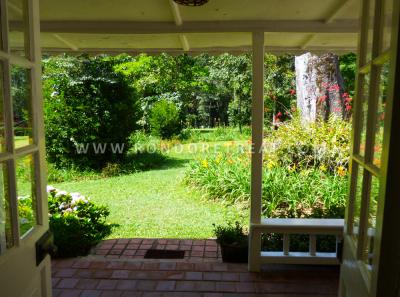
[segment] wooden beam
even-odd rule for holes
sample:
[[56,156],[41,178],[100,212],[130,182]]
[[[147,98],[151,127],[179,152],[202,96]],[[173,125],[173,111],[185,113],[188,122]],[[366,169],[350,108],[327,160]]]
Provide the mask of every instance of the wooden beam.
[[[330,11],[328,15],[325,19],[325,23],[332,23],[337,16],[346,6],[354,0],[342,0],[340,4],[337,6],[331,11]],[[302,49],[306,49],[309,44],[313,41],[316,36],[316,34],[312,34],[303,44],[301,47]]]
[[[192,22],[186,22],[179,26],[172,22],[141,22],[119,21],[41,21],[41,32],[52,33],[77,33],[100,34],[154,34],[177,33],[206,33],[229,32],[252,32],[256,31],[267,32],[282,32],[305,33],[358,33],[359,24],[357,20],[338,20],[328,23],[324,21],[295,21],[290,20],[286,21],[214,21]],[[13,28],[23,25],[20,23],[10,22]]]
[[335,19],[339,14],[341,12],[354,0],[342,0],[329,14],[325,21],[326,23],[330,23],[334,21]]
[[307,48],[309,44],[313,41],[316,35],[317,34],[313,34],[309,35],[302,45],[301,48],[302,50],[303,48],[303,50]]
[[[180,12],[179,7],[173,0],[169,0],[171,11],[172,14],[176,25],[179,26],[180,26],[183,24],[183,20]],[[189,51],[190,47],[188,40],[186,35],[180,33],[179,38],[182,45],[182,49],[185,51]]]
[[171,8],[171,12],[172,14],[176,25],[179,26],[183,24],[183,21],[180,12],[179,7],[173,0],[169,0],[170,8]]
[[185,34],[181,34],[179,35],[180,41],[182,45],[183,50],[186,52],[190,50],[190,46],[186,35]]
[[[65,45],[69,47],[71,49],[75,51],[78,50],[78,47],[77,47],[65,39],[58,35],[59,34],[53,33],[55,34],[52,34],[57,40],[61,42]],[[10,1],[9,1],[7,5],[17,14],[22,18],[23,18],[23,9],[19,7]],[[12,25],[11,28],[13,28]]]
[[74,51],[78,51],[79,49],[79,48],[64,38],[62,37],[58,34],[54,33],[55,34],[52,34],[55,38],[67,46],[72,50]]
[[[101,53],[116,54],[125,53],[135,55],[140,53],[157,54],[163,53],[176,54],[181,54],[185,52],[185,50],[178,48],[79,48],[78,53],[101,54]],[[326,53],[327,51],[342,54],[356,51],[357,47],[310,47],[306,49],[302,49],[301,47],[283,47],[265,46],[265,52],[276,54],[287,54],[285,53],[298,54],[305,53],[306,51],[310,51],[314,53]],[[226,47],[194,48],[190,48],[186,53],[193,54],[207,53],[214,54],[226,53],[239,54],[252,51],[251,46],[239,46],[237,47]],[[67,52],[71,52],[71,49],[67,47],[63,48],[47,48],[46,47],[42,48],[42,53],[55,54]]]

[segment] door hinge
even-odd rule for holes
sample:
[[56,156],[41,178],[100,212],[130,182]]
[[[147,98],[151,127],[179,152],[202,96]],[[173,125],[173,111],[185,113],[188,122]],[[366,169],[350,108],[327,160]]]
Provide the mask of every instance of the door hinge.
[[48,229],[36,243],[36,265],[39,265],[43,260],[46,256],[47,254],[54,255],[57,250],[57,248],[54,244],[54,237],[52,233]]

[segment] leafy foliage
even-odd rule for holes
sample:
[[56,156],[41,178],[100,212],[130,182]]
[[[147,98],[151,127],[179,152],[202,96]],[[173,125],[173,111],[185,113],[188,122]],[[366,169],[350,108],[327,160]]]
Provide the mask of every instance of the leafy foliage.
[[155,104],[151,110],[150,115],[149,121],[151,129],[152,134],[159,136],[164,139],[169,139],[179,134],[182,128],[180,121],[179,111],[174,103],[164,100],[160,100]]
[[280,122],[288,118],[291,111],[296,104],[296,100],[295,91],[296,87],[295,82],[295,78],[294,57],[291,55],[276,56],[271,54],[266,54],[264,59],[265,71],[265,84],[266,96],[264,100],[265,110],[265,118],[268,123]]
[[243,140],[247,140],[251,138],[251,128],[248,126],[242,127],[241,132],[239,128],[230,127],[226,127],[220,126],[220,127],[208,129],[187,129],[183,130],[179,138],[185,143],[213,142],[218,141],[228,141]]
[[296,171],[307,169],[317,168],[324,172],[328,171],[334,174],[344,175],[347,170],[350,150],[350,123],[332,115],[327,122],[321,121],[306,124],[301,122],[300,116],[295,115],[291,121],[287,121],[281,124],[278,130],[270,130],[266,140],[266,159],[269,167],[281,166],[289,168],[289,170]]
[[339,63],[340,71],[343,77],[345,83],[346,91],[346,92],[350,94],[351,97],[354,97],[355,89],[355,81],[356,65],[357,57],[354,53],[350,53],[345,55],[344,55],[339,58]]
[[[345,122],[341,123],[333,119],[321,127],[317,124],[305,128],[298,119],[289,121],[267,136],[266,142],[271,142],[273,149],[268,152],[263,167],[263,214],[268,217],[285,217],[298,218],[315,217],[319,218],[324,217],[339,218],[344,216],[345,203],[347,194],[347,174],[348,150],[349,124]],[[209,198],[216,199],[239,206],[248,207],[248,202],[250,198],[250,146],[231,151],[215,154],[211,154],[196,162],[192,162],[190,167],[186,173],[185,181],[190,185],[199,189]],[[321,143],[328,150],[320,150]],[[297,146],[304,148],[298,151]]]
[[[106,163],[121,160],[128,149],[127,139],[136,126],[140,113],[136,93],[129,85],[124,76],[115,72],[113,68],[116,64],[121,63],[117,58],[99,56],[95,57],[74,57],[64,56],[44,60],[44,83],[46,139],[47,156],[49,161],[60,166],[74,166],[89,168],[102,168]],[[109,148],[102,153],[98,153],[93,149],[92,144],[124,144],[124,151],[120,154],[113,153]],[[89,147],[86,153],[78,153],[76,148],[81,145]]]
[[61,191],[49,186],[48,189],[49,217],[49,226],[54,235],[54,242],[57,247],[57,257],[69,257],[82,255],[86,255],[92,247],[102,239],[111,234],[112,225],[106,223],[106,219],[109,214],[108,208],[104,206],[97,206],[87,198],[78,193],[69,193]]
[[213,225],[214,227],[214,235],[216,236],[218,244],[228,244],[243,245],[247,245],[248,236],[244,233],[243,228],[239,222],[235,222],[235,224],[229,223],[226,226],[222,225]]

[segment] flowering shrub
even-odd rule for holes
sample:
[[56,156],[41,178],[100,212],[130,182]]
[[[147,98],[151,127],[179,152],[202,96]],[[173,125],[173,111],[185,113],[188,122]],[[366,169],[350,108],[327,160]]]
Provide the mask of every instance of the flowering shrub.
[[323,172],[328,172],[336,175],[345,176],[347,172],[350,149],[350,132],[351,128],[350,123],[332,115],[327,122],[319,121],[315,123],[302,124],[299,116],[295,115],[292,120],[282,123],[278,130],[272,130],[267,137],[267,147],[265,159],[269,168],[280,166],[286,167],[291,171],[297,171],[305,169],[319,168]]
[[[344,216],[345,204],[347,192],[347,177],[322,171],[317,168],[293,171],[285,167],[268,168],[264,165],[263,172],[263,215],[269,217],[293,218],[322,217],[340,218]],[[250,191],[250,158],[248,153],[222,153],[216,156],[210,156],[197,162],[192,163],[190,168],[186,173],[185,181],[189,184],[202,190],[207,197],[244,207],[249,207]]]
[[[271,132],[266,141],[271,144],[266,150],[263,171],[263,215],[269,217],[296,218],[321,217],[340,218],[344,216],[345,204],[347,193],[347,167],[349,155],[349,124],[332,118],[328,123],[318,123],[304,128],[297,118],[285,123],[277,130]],[[250,150],[239,152],[224,152],[217,154],[211,154],[204,158],[192,163],[186,174],[185,181],[190,185],[200,189],[208,197],[248,208],[250,196]]]
[[20,228],[20,232],[21,234],[25,234],[35,224],[35,219],[33,209],[35,208],[33,204],[32,200],[29,195],[25,195],[27,196],[19,196],[18,199],[18,212]]
[[69,193],[65,191],[61,191],[51,186],[48,186],[49,226],[54,235],[54,242],[58,249],[57,256],[64,257],[83,255],[87,254],[92,246],[111,233],[112,225],[106,222],[106,218],[109,214],[108,208],[104,206],[97,206],[87,198],[79,193]]

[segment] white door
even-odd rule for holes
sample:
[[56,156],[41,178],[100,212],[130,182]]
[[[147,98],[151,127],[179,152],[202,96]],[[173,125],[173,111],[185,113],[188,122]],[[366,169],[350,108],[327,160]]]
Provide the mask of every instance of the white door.
[[400,264],[398,256],[399,243],[400,213],[399,192],[392,192],[399,188],[400,181],[398,170],[400,170],[398,157],[400,149],[398,132],[400,119],[399,115],[400,75],[398,39],[400,0],[363,0],[359,46],[358,66],[355,108],[353,122],[353,129],[350,190],[346,216],[343,262],[341,269],[340,286],[340,297],[363,297],[374,296],[391,297],[398,296],[396,292],[396,275],[395,271],[387,272]]
[[40,30],[38,0],[0,0],[0,108],[0,296],[9,297],[42,296],[51,296],[50,271],[50,258],[40,249],[36,247],[36,243],[43,239],[48,229],[48,224],[45,167],[43,117],[43,105],[41,93],[41,59],[39,39]]

